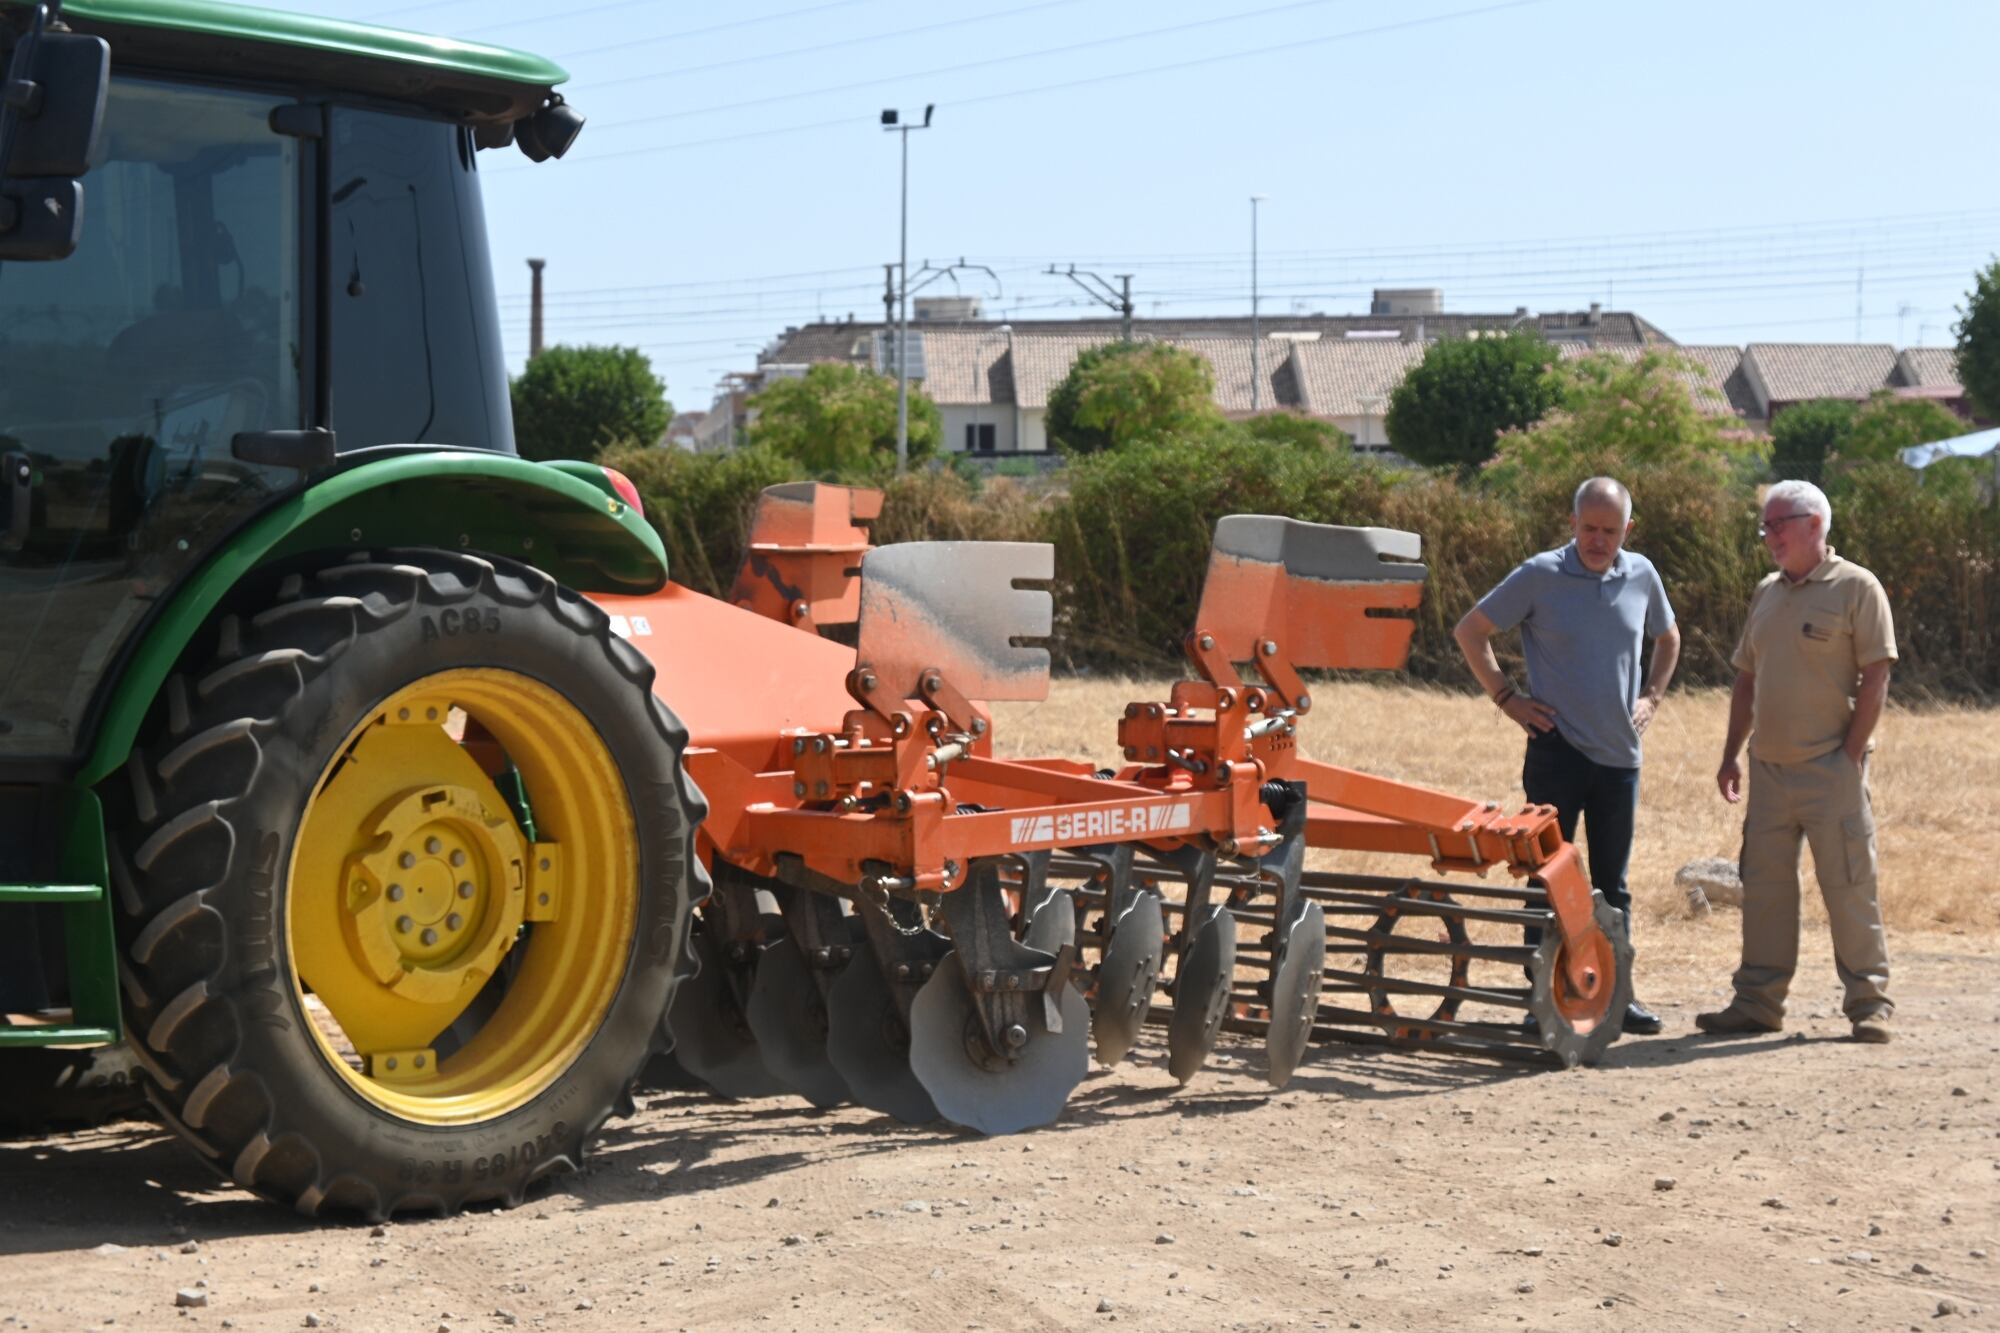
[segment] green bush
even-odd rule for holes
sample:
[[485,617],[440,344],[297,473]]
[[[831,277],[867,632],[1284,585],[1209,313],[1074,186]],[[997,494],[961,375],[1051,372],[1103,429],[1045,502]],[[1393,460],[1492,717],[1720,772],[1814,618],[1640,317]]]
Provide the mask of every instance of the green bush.
[[771,450],[751,448],[714,454],[697,454],[671,448],[622,447],[607,450],[599,461],[629,477],[641,495],[647,520],[661,536],[667,552],[670,577],[676,582],[714,596],[726,596],[742,558],[757,497],[766,486],[806,478],[799,462]]
[[1858,464],[1842,478],[1841,494],[1835,498],[1831,540],[1842,556],[1870,568],[1884,584],[1894,617],[1900,655],[1893,680],[1902,688],[1951,694],[1992,693],[2000,689],[2000,510],[1988,503],[1967,474],[1937,473],[1938,464],[1919,472],[1893,461]]
[[1584,460],[1616,459],[1625,469],[1661,465],[1722,478],[1761,475],[1768,452],[1762,439],[1725,432],[1723,418],[1704,410],[1684,376],[1689,366],[1666,353],[1650,352],[1630,361],[1607,355],[1586,356],[1551,371],[1561,394],[1561,406],[1531,425],[1502,435],[1494,458],[1485,469],[1484,483],[1497,493],[1513,493],[1547,475],[1593,475],[1581,470]]
[[1208,362],[1196,353],[1164,343],[1108,343],[1082,351],[1065,377],[1050,393],[1045,428],[1054,446],[1072,454],[1083,454],[1207,431],[1223,420],[1213,402],[1214,378]]
[[1535,334],[1523,332],[1496,338],[1449,339],[1433,343],[1391,394],[1385,425],[1392,446],[1405,457],[1426,466],[1475,468],[1493,455],[1501,433],[1532,425],[1560,402],[1560,383],[1550,372],[1557,360],[1557,350]]
[[1321,450],[1346,450],[1352,447],[1352,437],[1332,423],[1289,411],[1272,411],[1253,416],[1234,425],[1254,440],[1266,443]]
[[1819,399],[1791,406],[1776,415],[1771,422],[1773,447],[1772,470],[1778,479],[1802,479],[1818,484],[1823,480],[1827,461],[1852,426],[1858,405],[1855,401],[1839,399]]
[[[1230,513],[1277,513],[1310,521],[1396,528],[1420,534],[1429,571],[1408,675],[1464,689],[1471,683],[1449,633],[1458,618],[1523,558],[1566,542],[1572,492],[1589,475],[1613,475],[1632,489],[1636,526],[1630,545],[1659,567],[1683,632],[1683,685],[1723,685],[1734,676],[1729,662],[1751,594],[1772,566],[1757,536],[1759,483],[1698,453],[1653,450],[1645,459],[1579,439],[1543,466],[1516,471],[1503,486],[1451,472],[1397,471],[1345,452],[1260,443],[1238,424],[1202,435],[1140,444],[1078,458],[1055,479],[1030,485],[1002,477],[976,482],[947,469],[921,470],[887,481],[877,543],[923,540],[1051,541],[1056,545],[1056,661],[1169,671],[1182,664],[1181,637],[1194,626],[1215,521]],[[1902,656],[1894,677],[1897,696],[2000,694],[2000,518],[1971,470],[1936,465],[1920,474],[1895,462],[1863,461],[1844,468],[1835,500],[1834,544],[1844,556],[1872,568],[1888,590]],[[738,563],[756,495],[766,485],[807,475],[798,461],[765,449],[703,456],[658,449],[617,449],[602,460],[632,477],[667,545],[675,580],[709,593],[726,593]]]
[[[837,477],[882,477],[894,474],[898,424],[896,380],[850,364],[825,362],[813,365],[803,377],[773,380],[749,402],[754,414],[746,434],[751,448],[764,448],[797,460],[807,474],[831,480]],[[941,415],[932,400],[913,384],[907,391],[908,460],[916,464],[935,455],[942,435]]]
[[1059,653],[1066,660],[1158,665],[1179,660],[1181,637],[1193,627],[1215,522],[1229,513],[1283,514],[1318,522],[1371,523],[1390,484],[1383,470],[1349,455],[1270,446],[1233,432],[1212,438],[1163,440],[1079,458],[1067,471],[1067,495],[1048,512],[1046,531],[1056,547]]
[[617,444],[653,445],[663,437],[673,413],[662,382],[653,374],[648,357],[630,347],[557,345],[543,350],[510,383],[517,450],[524,457],[537,460],[569,459],[592,460],[607,447]]

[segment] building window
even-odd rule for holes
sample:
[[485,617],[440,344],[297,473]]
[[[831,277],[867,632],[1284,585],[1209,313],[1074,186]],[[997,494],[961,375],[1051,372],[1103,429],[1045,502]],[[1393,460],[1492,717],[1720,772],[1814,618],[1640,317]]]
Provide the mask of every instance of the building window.
[[968,423],[965,428],[965,453],[991,453],[996,451],[996,423]]

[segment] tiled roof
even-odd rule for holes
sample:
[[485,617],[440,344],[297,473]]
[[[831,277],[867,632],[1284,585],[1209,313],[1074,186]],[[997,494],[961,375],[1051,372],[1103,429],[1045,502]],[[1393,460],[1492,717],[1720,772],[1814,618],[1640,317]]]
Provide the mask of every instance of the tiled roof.
[[1956,352],[1953,348],[1915,347],[1904,349],[1899,355],[1897,361],[1901,385],[1920,388],[1951,388],[1963,392],[1956,361]]
[[1388,396],[1425,353],[1421,344],[1381,340],[1324,339],[1295,347],[1293,369],[1298,385],[1300,411],[1319,417],[1376,416],[1385,413]]
[[[1559,312],[1523,316],[1517,313],[1446,313],[1421,316],[1331,315],[1264,315],[1259,322],[1260,333],[1309,332],[1337,340],[1354,331],[1392,331],[1403,341],[1467,336],[1474,331],[1506,330],[1520,324],[1536,329],[1552,341],[1635,346],[1673,342],[1662,331],[1634,313],[1607,311],[1593,317],[1586,312]],[[879,322],[814,323],[784,331],[758,358],[763,363],[807,363],[832,359],[867,364],[874,333],[885,327]],[[1117,318],[1049,319],[983,319],[970,321],[911,321],[912,330],[931,336],[941,332],[977,333],[997,331],[1004,322],[1018,335],[1049,335],[1110,341],[1121,333]],[[1217,338],[1247,338],[1252,331],[1249,317],[1140,318],[1134,321],[1134,336],[1176,342]]]
[[1076,357],[1088,348],[1118,340],[1115,333],[1104,336],[1024,336],[1017,331],[1014,340],[1012,361],[1015,401],[1023,409],[1047,408],[1049,394],[1066,376]]
[[939,406],[982,404],[1011,401],[1007,360],[1011,339],[996,331],[965,331],[955,330],[926,330],[923,335],[925,377],[924,390]]
[[1896,351],[1888,344],[1752,344],[1744,350],[1745,361],[1771,403],[1791,403],[1823,398],[1860,399],[1888,386],[1896,364]]
[[1276,381],[1294,345],[1288,340],[1265,338],[1261,340],[1260,361],[1257,369],[1262,382],[1257,407],[1253,410],[1252,391],[1252,340],[1247,337],[1175,338],[1159,340],[1199,355],[1211,365],[1215,381],[1214,402],[1224,413],[1246,415],[1254,411],[1290,405],[1281,401]]

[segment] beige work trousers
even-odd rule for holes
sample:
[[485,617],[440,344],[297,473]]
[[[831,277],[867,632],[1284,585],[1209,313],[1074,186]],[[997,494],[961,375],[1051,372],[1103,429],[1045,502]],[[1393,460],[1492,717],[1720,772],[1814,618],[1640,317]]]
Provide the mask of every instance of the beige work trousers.
[[1845,988],[1844,1011],[1851,1022],[1892,1011],[1886,943],[1878,899],[1875,828],[1865,766],[1856,767],[1839,748],[1804,764],[1773,764],[1751,759],[1741,861],[1743,887],[1742,962],[1734,977],[1737,1007],[1774,1026],[1783,1018],[1785,998],[1797,966],[1800,922],[1800,849],[1802,840],[1811,844],[1815,872],[1828,915],[1838,975]]

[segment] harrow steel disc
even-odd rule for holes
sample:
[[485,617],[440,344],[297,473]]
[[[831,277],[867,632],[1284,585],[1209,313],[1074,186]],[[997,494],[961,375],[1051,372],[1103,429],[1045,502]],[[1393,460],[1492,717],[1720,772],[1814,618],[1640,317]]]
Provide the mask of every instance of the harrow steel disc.
[[[1088,1006],[1074,988],[1064,984],[1058,1001],[1063,1030],[1049,1031],[1036,1020],[1029,1023],[1024,1042],[1008,1057],[994,1053],[987,1043],[956,952],[946,957],[918,994],[912,1009],[910,1066],[945,1119],[989,1135],[1007,1134],[1053,1122],[1059,1116],[1071,1090],[1083,1079],[1088,1067]],[[1039,1014],[1040,1001],[1029,1006]]]
[[747,1006],[747,1018],[766,1068],[777,1080],[816,1107],[826,1110],[850,1099],[847,1084],[829,1058],[827,1048],[829,1025],[827,1007],[812,970],[793,939],[787,936],[761,953]]
[[698,923],[690,940],[698,965],[696,975],[682,979],[673,999],[668,1025],[675,1038],[674,1054],[682,1068],[724,1097],[740,1100],[779,1096],[788,1090],[764,1065],[756,1040],[724,969],[729,966],[707,931],[706,923]]
[[1235,918],[1226,908],[1214,908],[1197,931],[1176,972],[1172,1013],[1169,1025],[1169,1069],[1178,1082],[1185,1085],[1201,1067],[1213,1047],[1229,1008],[1230,986],[1235,967],[1237,939]]
[[855,1102],[912,1125],[937,1119],[938,1109],[910,1066],[910,1038],[892,990],[871,946],[863,941],[829,991],[827,1055]]
[[1160,897],[1149,889],[1136,892],[1131,904],[1117,920],[1100,964],[1092,1020],[1098,1062],[1106,1066],[1115,1065],[1130,1052],[1145,1022],[1164,957],[1165,929]]
[[1324,911],[1319,902],[1304,902],[1282,940],[1281,952],[1271,984],[1270,1021],[1266,1041],[1269,1063],[1266,1078],[1275,1087],[1283,1087],[1292,1075],[1304,1053],[1315,1018],[1322,984],[1326,945]]
[[1553,924],[1545,931],[1531,963],[1529,1010],[1537,1022],[1543,1046],[1569,1069],[1580,1063],[1594,1063],[1619,1035],[1632,994],[1631,970],[1633,954],[1624,914],[1606,902],[1601,892],[1593,891],[1593,917],[1603,936],[1592,961],[1601,975],[1610,969],[1613,981],[1588,1000],[1573,993],[1564,975],[1560,931]]
[[1030,915],[1022,940],[1027,947],[1051,954],[1057,954],[1063,946],[1074,944],[1076,931],[1074,897],[1067,890],[1053,890]]

